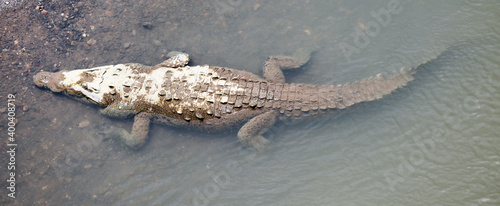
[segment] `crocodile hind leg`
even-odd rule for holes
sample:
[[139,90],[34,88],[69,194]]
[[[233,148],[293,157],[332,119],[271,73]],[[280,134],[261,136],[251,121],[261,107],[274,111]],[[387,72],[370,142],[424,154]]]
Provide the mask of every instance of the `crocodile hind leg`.
[[238,132],[238,138],[244,145],[253,147],[259,149],[265,147],[269,142],[261,135],[264,133],[275,123],[277,115],[277,111],[269,111],[254,117],[247,122]]
[[[238,135],[239,140],[245,145],[257,148],[262,148],[270,142],[261,135],[264,133],[271,127],[273,126],[276,121],[278,115],[278,111],[269,111],[267,112],[256,116],[251,119],[239,130]],[[293,69],[298,68],[307,63],[310,57],[311,51],[310,49],[301,49],[296,51],[293,57],[287,56],[272,56],[267,59],[264,65],[263,72],[263,76],[268,82],[279,83],[285,83],[285,78],[282,69]]]
[[312,50],[310,49],[300,49],[295,52],[293,56],[271,56],[265,61],[263,69],[263,75],[265,79],[269,82],[276,83],[285,83],[285,78],[282,70],[293,69],[298,68],[302,66],[309,61]]
[[150,121],[151,117],[151,114],[144,112],[142,112],[135,115],[132,129],[131,133],[127,132],[125,129],[121,128],[115,129],[107,134],[108,138],[117,138],[122,140],[124,144],[132,148],[138,148],[142,146],[147,138],[148,134]]
[[173,68],[182,67],[188,64],[190,60],[190,55],[182,52],[174,51],[172,51],[167,54],[168,59],[158,65],[160,66]]

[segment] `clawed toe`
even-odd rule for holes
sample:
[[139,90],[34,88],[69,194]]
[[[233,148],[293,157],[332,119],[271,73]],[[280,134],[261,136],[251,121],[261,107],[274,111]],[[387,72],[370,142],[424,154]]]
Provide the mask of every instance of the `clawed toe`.
[[119,140],[128,147],[134,149],[140,148],[144,143],[145,139],[138,138],[134,138],[131,134],[124,129],[122,128],[112,127],[111,127],[103,129],[98,133],[104,135],[104,140],[108,140],[112,139],[115,140]]
[[299,63],[297,64],[303,65],[308,62],[313,52],[317,50],[316,48],[312,47],[307,47],[305,48],[301,48],[295,51],[293,55],[293,58]]
[[262,136],[260,135],[258,135],[251,138],[243,139],[240,138],[240,141],[244,146],[251,147],[258,149],[262,149],[266,148],[269,144],[269,141]]

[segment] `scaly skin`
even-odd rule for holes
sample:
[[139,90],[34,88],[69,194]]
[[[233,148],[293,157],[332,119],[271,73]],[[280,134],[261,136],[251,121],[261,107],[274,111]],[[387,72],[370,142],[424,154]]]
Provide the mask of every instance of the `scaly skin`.
[[171,53],[169,59],[155,66],[148,66],[132,63],[105,66],[88,69],[54,72],[56,73],[41,72],[34,76],[34,81],[37,86],[47,88],[55,92],[63,92],[84,101],[104,107],[101,111],[104,115],[121,118],[135,116],[131,134],[122,128],[109,135],[122,138],[127,145],[133,147],[140,147],[146,141],[150,121],[175,126],[198,128],[210,130],[222,130],[244,124],[238,133],[238,137],[245,145],[261,148],[269,142],[262,136],[279,118],[293,118],[314,115],[345,108],[359,102],[372,101],[390,93],[413,79],[412,75],[416,69],[403,69],[386,78],[380,75],[342,86],[327,86],[286,83],[282,69],[291,69],[300,67],[308,61],[310,52],[306,51],[298,52],[295,57],[279,56],[268,57],[263,68],[264,79],[249,72],[214,66],[185,66],[189,61],[189,55],[178,52]]

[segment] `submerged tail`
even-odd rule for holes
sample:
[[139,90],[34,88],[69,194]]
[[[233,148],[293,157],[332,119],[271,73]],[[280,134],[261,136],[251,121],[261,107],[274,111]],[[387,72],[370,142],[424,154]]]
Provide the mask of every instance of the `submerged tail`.
[[374,77],[370,77],[353,83],[348,83],[344,85],[337,87],[329,92],[328,96],[329,98],[328,100],[329,108],[333,106],[340,109],[350,106],[357,103],[379,99],[397,89],[404,86],[409,82],[413,80],[413,75],[417,70],[414,68],[410,69],[403,67],[397,72],[388,77],[385,77],[379,74]]
[[387,77],[382,76],[381,74],[358,81],[338,86],[308,85],[309,84],[284,84],[282,88],[274,91],[274,97],[273,108],[278,109],[283,114],[287,116],[292,116],[313,115],[323,110],[332,109],[342,109],[357,103],[375,100],[381,98],[385,95],[389,94],[396,89],[404,86],[413,79],[412,75],[416,72],[416,68],[409,69],[404,67],[398,71]]

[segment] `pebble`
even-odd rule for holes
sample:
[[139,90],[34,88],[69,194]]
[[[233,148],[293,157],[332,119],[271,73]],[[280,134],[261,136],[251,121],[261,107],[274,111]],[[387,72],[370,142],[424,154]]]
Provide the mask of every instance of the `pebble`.
[[24,66],[25,70],[30,70],[31,69],[31,65],[29,64],[25,64]]
[[113,16],[114,13],[111,11],[105,11],[105,15],[108,16]]
[[84,128],[90,125],[90,122],[87,120],[83,120],[85,121],[80,122],[78,126],[80,128]]
[[87,41],[87,44],[90,45],[95,45],[97,42],[97,40],[93,39],[91,39]]
[[131,45],[131,43],[129,42],[125,42],[124,44],[123,42],[123,47],[126,49],[130,47]]
[[162,45],[161,41],[157,40],[153,40],[153,44],[156,46],[158,46],[158,47]]
[[143,26],[146,30],[147,29],[151,30],[153,27],[153,23],[151,22],[143,22],[142,24],[142,28]]
[[261,5],[258,3],[253,6],[254,11],[258,10],[259,9]]

